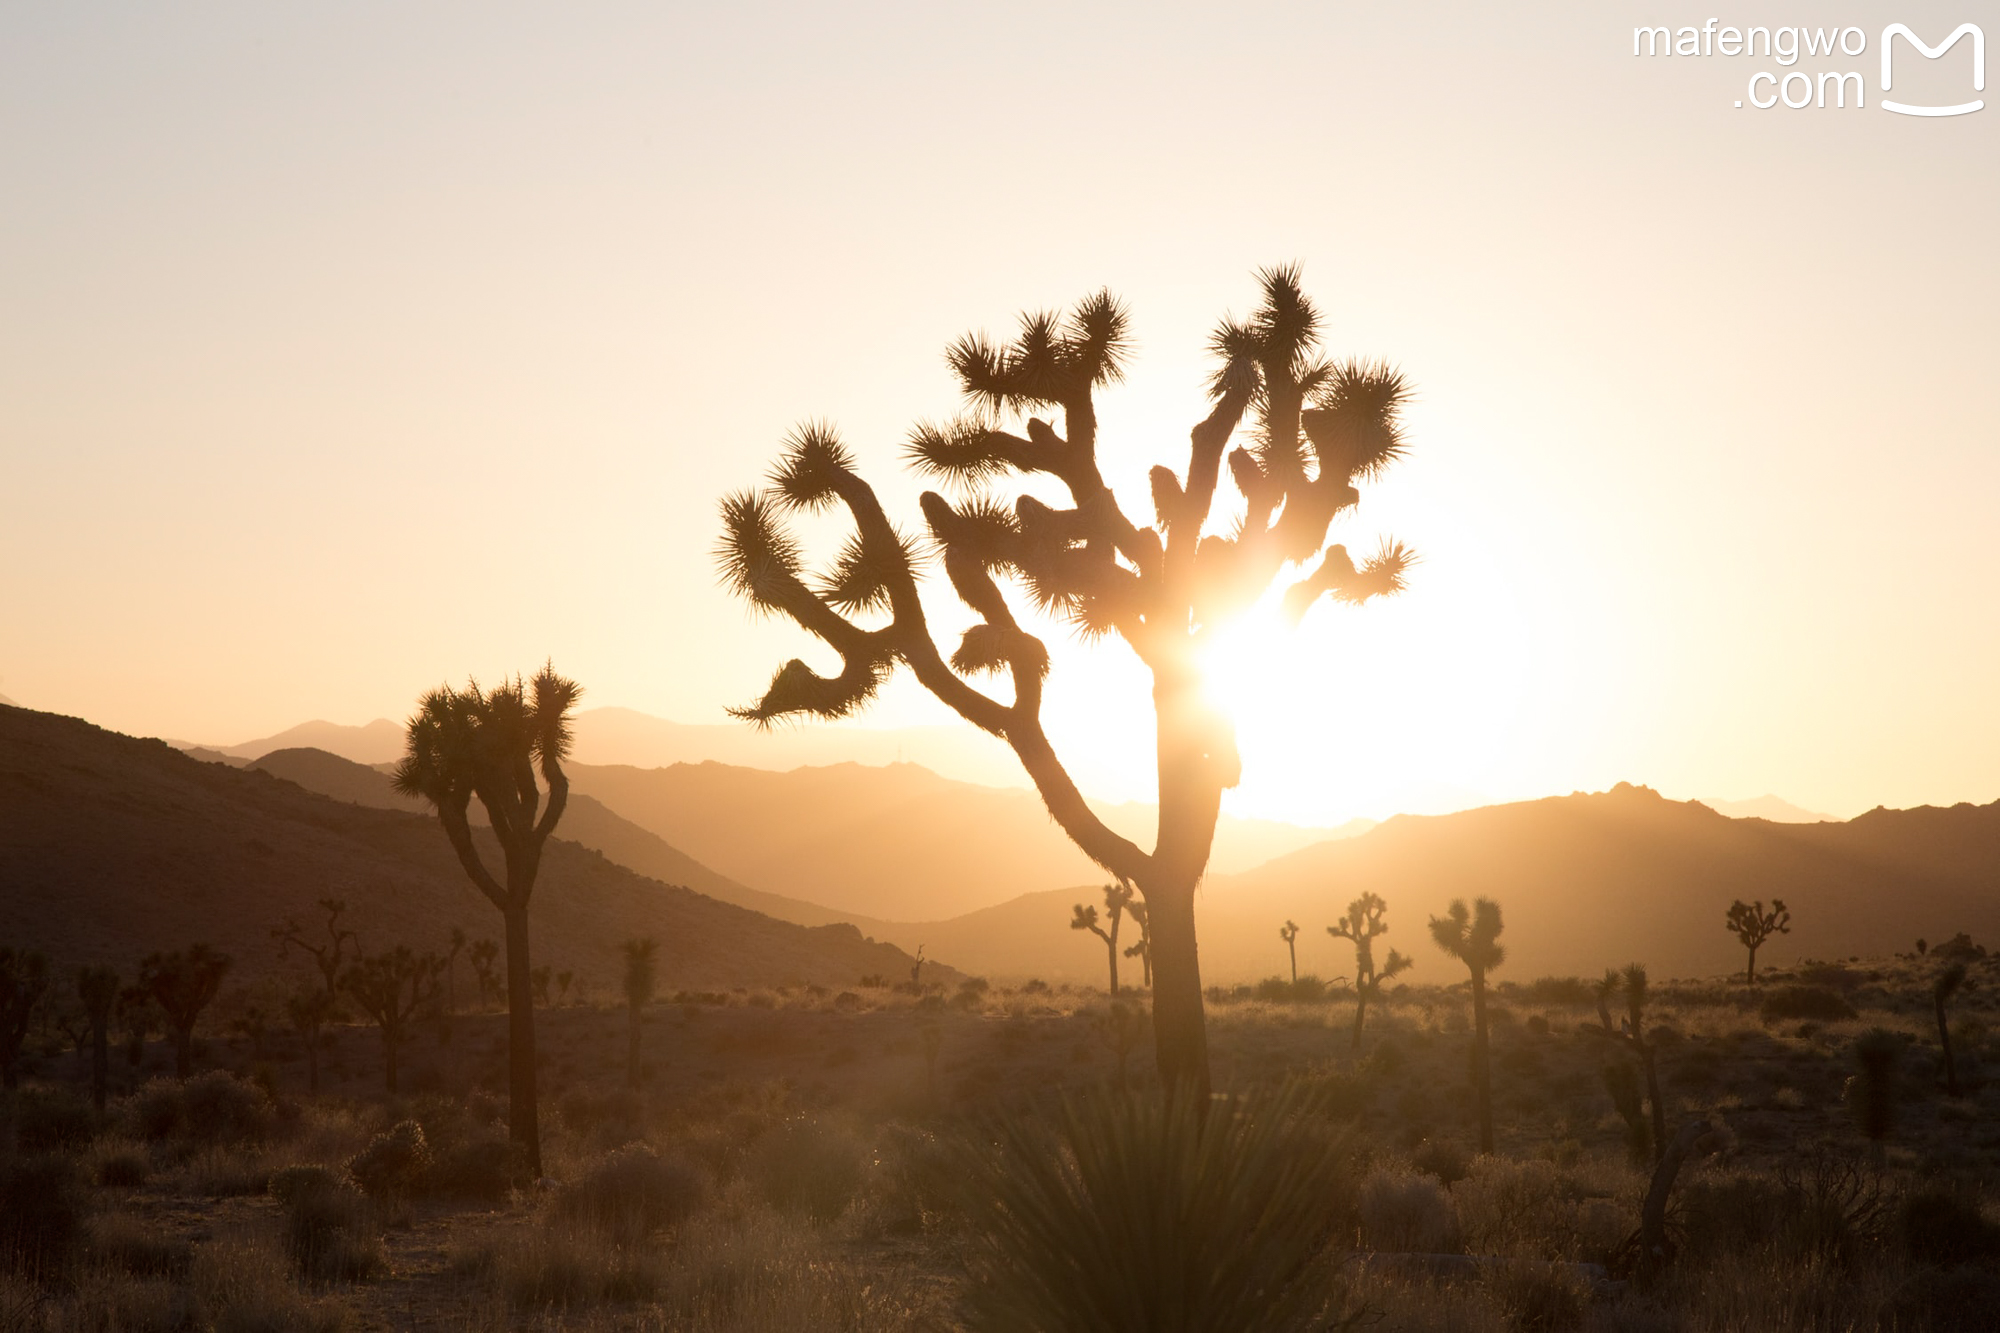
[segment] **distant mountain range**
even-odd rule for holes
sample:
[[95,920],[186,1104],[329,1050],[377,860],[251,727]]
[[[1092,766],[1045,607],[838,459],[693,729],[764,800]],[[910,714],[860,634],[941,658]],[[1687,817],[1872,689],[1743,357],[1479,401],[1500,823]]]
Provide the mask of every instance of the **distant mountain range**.
[[1773,795],[1767,795],[1753,799],[1738,801],[1703,799],[1700,803],[1730,818],[1757,818],[1776,823],[1807,823],[1840,822],[1836,816],[1809,811]]
[[[475,937],[499,935],[498,913],[468,883],[432,816],[333,799],[260,769],[201,762],[160,742],[122,736],[75,720],[6,706],[0,716],[0,943],[42,949],[62,965],[105,960],[128,972],[143,953],[204,940],[236,956],[238,982],[299,972],[298,962],[279,963],[268,930],[290,916],[312,920],[319,897],[343,897],[367,946],[441,947],[453,925]],[[660,941],[662,985],[671,989],[808,983],[852,987],[862,975],[907,976],[911,959],[845,924],[806,928],[645,876],[575,842],[557,838],[548,847],[532,910],[537,962],[569,970],[599,989],[616,985],[622,941],[648,935]],[[331,756],[294,755],[274,760],[274,767],[365,795],[364,780]],[[575,829],[589,831],[594,813],[580,801]],[[660,853],[662,870],[691,864]]]

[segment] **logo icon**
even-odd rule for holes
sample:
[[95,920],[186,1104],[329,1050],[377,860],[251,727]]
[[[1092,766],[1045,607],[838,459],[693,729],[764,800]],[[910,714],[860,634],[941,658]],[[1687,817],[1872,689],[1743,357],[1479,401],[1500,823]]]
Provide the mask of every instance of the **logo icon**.
[[[1881,89],[1886,93],[1892,89],[1893,40],[1900,34],[1927,59],[1938,59],[1968,34],[1972,37],[1973,67],[1973,89],[1980,92],[1984,91],[1985,59],[1983,30],[1970,22],[1959,25],[1945,40],[1935,47],[1928,45],[1903,23],[1892,24],[1883,30],[1881,41]],[[1955,116],[1978,111],[1983,108],[1983,99],[1947,106],[1912,105],[1885,99],[1878,104],[1885,110],[1908,115],[1931,117]]]

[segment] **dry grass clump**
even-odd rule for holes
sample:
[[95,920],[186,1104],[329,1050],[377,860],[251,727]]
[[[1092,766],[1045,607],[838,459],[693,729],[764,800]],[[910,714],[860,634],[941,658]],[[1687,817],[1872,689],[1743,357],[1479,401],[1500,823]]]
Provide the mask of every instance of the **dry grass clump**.
[[125,1212],[109,1212],[93,1216],[87,1224],[84,1251],[94,1267],[139,1278],[178,1279],[185,1277],[191,1268],[193,1249],[188,1242],[163,1230],[159,1225]]
[[181,1082],[162,1077],[151,1080],[129,1098],[121,1111],[137,1137],[148,1142],[172,1142],[179,1145],[260,1143],[275,1123],[275,1109],[263,1088],[221,1070],[212,1070]]
[[1361,1181],[1357,1201],[1362,1243],[1369,1248],[1383,1252],[1460,1253],[1462,1246],[1459,1218],[1446,1187],[1434,1177],[1411,1169],[1387,1165],[1374,1167]]
[[[1550,1260],[1603,1262],[1637,1226],[1636,1209],[1618,1206],[1607,1183],[1540,1159],[1517,1160],[1483,1156],[1475,1160],[1467,1177],[1452,1187],[1451,1194],[1467,1249],[1473,1253]],[[1616,1178],[1617,1191],[1636,1199],[1640,1182]]]
[[376,1276],[386,1268],[386,1259],[368,1199],[346,1175],[319,1165],[289,1167],[272,1175],[269,1190],[282,1209],[284,1251],[300,1276],[315,1282],[356,1281]]
[[699,1176],[685,1165],[664,1160],[647,1144],[630,1144],[607,1155],[557,1194],[550,1210],[557,1218],[592,1229],[618,1245],[635,1246],[657,1231],[679,1225],[699,1208],[704,1190]]
[[142,1145],[127,1139],[101,1139],[92,1144],[84,1159],[84,1168],[88,1178],[100,1187],[114,1189],[132,1189],[145,1185],[152,1173],[151,1159]]
[[765,1200],[780,1211],[826,1225],[839,1217],[862,1190],[871,1160],[870,1151],[850,1128],[802,1116],[785,1119],[762,1135],[752,1147],[745,1170]]
[[217,1239],[195,1250],[190,1286],[214,1333],[337,1333],[349,1323],[348,1311],[334,1299],[309,1297],[293,1283],[284,1255],[265,1237],[243,1235]]
[[74,1160],[55,1153],[0,1160],[0,1270],[40,1280],[54,1279],[65,1273],[75,1258],[83,1236],[85,1205]]
[[506,1302],[519,1309],[568,1308],[651,1300],[662,1283],[660,1257],[654,1252],[609,1243],[593,1228],[570,1225],[537,1225],[459,1254],[453,1266],[463,1274],[489,1273]]

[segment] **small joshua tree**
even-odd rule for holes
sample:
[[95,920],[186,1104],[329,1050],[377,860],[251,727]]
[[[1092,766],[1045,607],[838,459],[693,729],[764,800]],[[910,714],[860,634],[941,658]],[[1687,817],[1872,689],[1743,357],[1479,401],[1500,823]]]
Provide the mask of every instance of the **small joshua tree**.
[[[408,725],[406,754],[395,771],[395,788],[401,795],[424,798],[433,806],[465,873],[503,916],[509,1022],[509,1128],[531,1177],[541,1176],[528,909],[546,844],[566,808],[569,784],[561,766],[572,745],[572,712],[582,690],[547,665],[528,682],[517,678],[484,691],[474,682],[461,692],[445,686],[424,695]],[[485,862],[474,840],[468,816],[472,799],[478,798],[501,850],[502,866],[497,875]]]
[[136,986],[156,1004],[175,1040],[176,1076],[185,1080],[192,1071],[194,1029],[202,1013],[219,992],[222,981],[233,963],[230,957],[198,943],[183,951],[151,954],[141,961]]
[[1292,986],[1296,991],[1297,983],[1296,952],[1295,942],[1300,929],[1297,923],[1288,919],[1279,929],[1280,938],[1287,944],[1290,969],[1290,981]]
[[318,905],[327,917],[324,930],[326,942],[320,943],[309,938],[304,927],[294,917],[271,931],[272,938],[278,942],[280,959],[286,957],[291,949],[296,948],[306,953],[320,972],[329,998],[337,995],[343,965],[349,956],[360,954],[359,940],[354,931],[340,927],[339,921],[347,906],[344,900],[329,897],[318,900]]
[[568,998],[574,979],[573,971],[565,969],[555,973],[555,998],[558,1005],[568,1003]]
[[1860,1035],[1854,1048],[1859,1072],[1847,1084],[1849,1106],[1865,1136],[1870,1140],[1872,1153],[1878,1167],[1884,1158],[1886,1141],[1894,1127],[1897,1074],[1903,1044],[1899,1034],[1876,1027]]
[[1755,984],[1755,968],[1758,949],[1775,934],[1789,933],[1790,914],[1782,899],[1773,898],[1770,910],[1766,911],[1761,900],[1751,903],[1735,900],[1726,913],[1726,926],[1747,949],[1746,984]]
[[299,989],[287,998],[285,1004],[286,1018],[304,1050],[308,1066],[309,1091],[315,1094],[319,1091],[319,1058],[324,1028],[335,1016],[337,1008],[335,997],[316,987]]
[[551,1004],[552,968],[548,965],[542,965],[531,969],[530,978],[535,1007],[548,1008]]
[[1391,948],[1383,966],[1378,970],[1374,957],[1373,940],[1386,933],[1386,902],[1371,891],[1350,902],[1343,922],[1326,928],[1330,936],[1346,939],[1353,943],[1356,955],[1355,982],[1357,1008],[1350,1049],[1359,1049],[1368,1004],[1380,996],[1382,985],[1413,966],[1413,960]]
[[644,1010],[654,997],[657,983],[656,964],[657,942],[650,938],[627,940],[622,947],[624,957],[623,990],[628,1012],[628,1045],[627,1084],[636,1089],[641,1084],[641,1038]]
[[1933,1002],[1949,1096],[1959,1096],[1959,1090],[1947,1018],[1947,1005],[1965,983],[1967,972],[1966,963],[1954,962],[1945,967],[1936,977],[1933,984]]
[[458,1013],[455,992],[455,966],[457,957],[467,947],[468,941],[465,931],[460,927],[454,926],[450,932],[448,949],[445,956],[446,964],[445,980],[446,984],[446,1014],[454,1017]]
[[1104,905],[1103,919],[1109,922],[1108,931],[1100,922],[1099,910],[1094,906],[1074,905],[1070,929],[1095,933],[1107,948],[1109,971],[1110,994],[1115,998],[1119,993],[1118,960],[1119,956],[1118,941],[1122,919],[1132,900],[1133,892],[1129,886],[1122,884],[1103,885]]
[[38,952],[0,948],[0,1085],[11,1090],[17,1086],[20,1059],[30,1028],[49,986],[49,971],[46,957]]
[[384,953],[357,958],[341,976],[341,987],[377,1026],[383,1041],[385,1088],[391,1095],[398,1091],[398,1054],[409,1021],[437,997],[441,986],[445,960],[433,953],[415,954],[406,946],[398,946]]
[[[1069,315],[1027,314],[1011,343],[969,334],[947,352],[970,411],[954,422],[916,426],[904,454],[914,472],[941,485],[918,500],[927,542],[900,531],[832,429],[809,424],[791,436],[765,487],[725,498],[718,561],[726,584],[760,611],[785,615],[840,656],[840,670],[824,676],[794,658],[738,716],[763,726],[794,717],[847,718],[865,707],[901,666],[962,719],[1009,744],[1055,820],[1088,858],[1143,895],[1151,910],[1154,1052],[1164,1084],[1206,1102],[1211,1083],[1193,904],[1210,858],[1223,793],[1239,784],[1242,765],[1233,725],[1206,688],[1207,650],[1268,595],[1294,623],[1325,597],[1353,604],[1400,591],[1413,556],[1391,542],[1357,563],[1331,527],[1406,449],[1399,418],[1410,389],[1400,373],[1376,363],[1322,359],[1318,312],[1289,266],[1259,273],[1260,301],[1247,320],[1225,319],[1212,335],[1207,415],[1193,427],[1182,471],[1161,462],[1150,470],[1151,514],[1128,515],[1100,468],[1098,390],[1119,380],[1131,345],[1125,308],[1107,291],[1084,299]],[[1114,831],[1089,807],[1047,732],[1042,711],[1052,654],[1038,631],[1051,621],[1089,639],[1122,638],[1149,674],[1156,735],[1145,746],[1157,775],[1158,817],[1150,850]],[[830,570],[812,570],[787,518],[841,508],[854,527]],[[941,644],[920,587],[929,564],[977,619],[951,645]]]
[[473,968],[482,1006],[492,1004],[503,992],[498,966],[499,946],[490,939],[482,939],[471,945],[468,957]]
[[108,1090],[109,1066],[109,1032],[120,989],[119,978],[110,967],[88,966],[79,969],[76,978],[76,989],[88,1023],[92,1065],[93,1105],[101,1114],[105,1108]]
[[1148,909],[1143,901],[1134,899],[1125,910],[1139,930],[1138,938],[1122,952],[1125,957],[1139,959],[1142,966],[1142,984],[1150,990],[1152,983],[1152,965],[1150,935],[1148,925]]
[[1463,900],[1453,900],[1445,917],[1430,917],[1429,928],[1437,946],[1469,968],[1474,1018],[1473,1074],[1482,1153],[1494,1152],[1488,1028],[1485,998],[1487,973],[1502,964],[1506,953],[1497,940],[1503,929],[1501,910],[1494,901],[1480,897],[1469,911]]
[[[1645,1011],[1649,998],[1647,973],[1643,965],[1633,962],[1621,972],[1608,969],[1596,989],[1597,1004],[1604,1035],[1622,1044],[1633,1053],[1644,1076],[1645,1094],[1650,1107],[1652,1155],[1656,1165],[1667,1146],[1664,1112],[1656,1066],[1656,1046],[1646,1038]],[[1611,1000],[1622,994],[1627,1011],[1614,1028],[1609,1007]],[[1615,1102],[1619,1096],[1619,1088],[1611,1088]]]

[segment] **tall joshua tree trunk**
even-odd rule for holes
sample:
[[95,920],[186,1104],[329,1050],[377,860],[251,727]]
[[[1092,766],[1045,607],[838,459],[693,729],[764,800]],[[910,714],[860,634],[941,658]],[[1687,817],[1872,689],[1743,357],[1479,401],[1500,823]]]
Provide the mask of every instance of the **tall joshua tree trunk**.
[[1474,1018],[1475,1038],[1472,1056],[1476,1104],[1479,1126],[1481,1152],[1490,1155],[1494,1150],[1494,1142],[1485,976],[1484,969],[1476,968],[1471,971],[1471,989]]
[[529,1168],[537,1178],[541,1173],[539,1149],[536,1047],[526,896],[525,891],[514,895],[518,906],[511,906],[503,913],[509,1014],[509,1108],[512,1137],[530,1151]]

